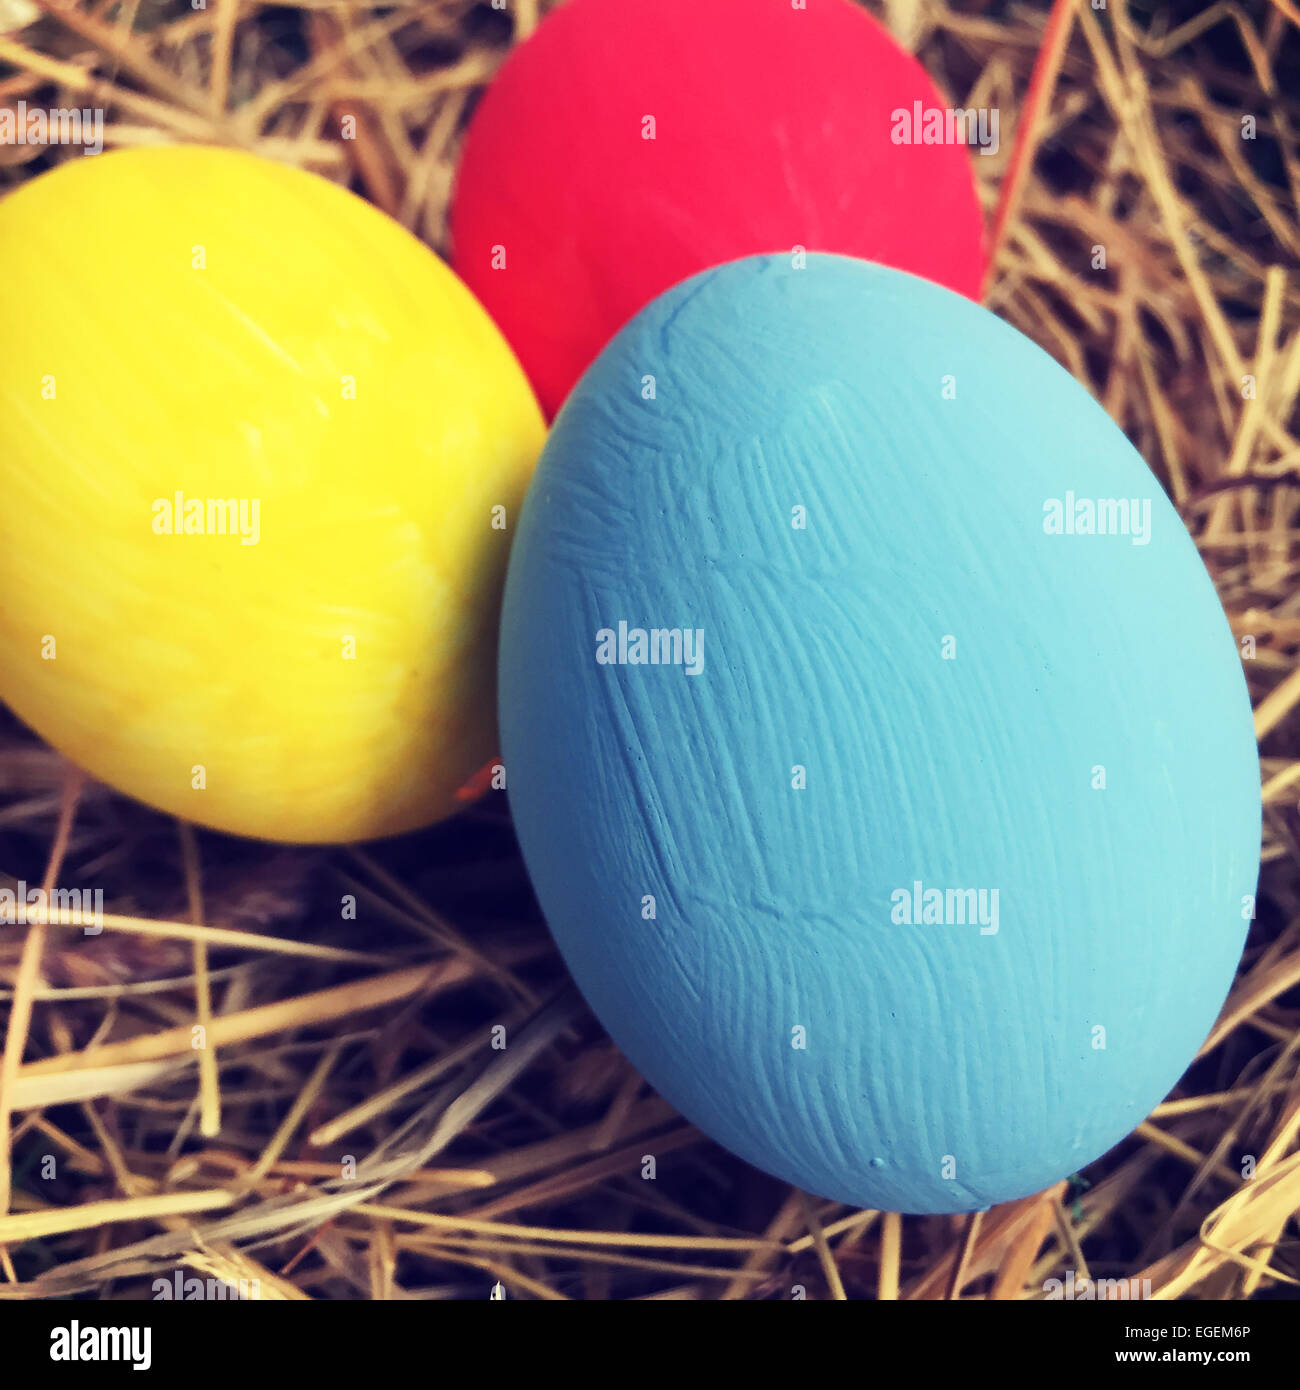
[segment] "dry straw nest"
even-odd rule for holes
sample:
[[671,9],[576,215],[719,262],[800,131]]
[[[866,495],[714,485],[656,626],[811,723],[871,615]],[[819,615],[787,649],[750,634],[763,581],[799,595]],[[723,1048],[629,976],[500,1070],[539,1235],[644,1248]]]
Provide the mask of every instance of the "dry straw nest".
[[[1242,645],[1261,747],[1266,822],[1258,912],[1234,988],[1210,1040],[1176,1091],[1126,1142],[1068,1184],[972,1218],[904,1218],[811,1200],[746,1167],[689,1127],[634,1074],[573,995],[528,891],[502,797],[428,833],[366,849],[288,850],[193,833],[82,778],[12,721],[0,722],[0,881],[104,887],[108,917],[98,938],[57,924],[4,929],[0,942],[6,1045],[0,1079],[0,1298],[149,1298],[155,1277],[257,1281],[261,1298],[485,1298],[497,1280],[513,1298],[789,1298],[798,1284],[812,1297],[1037,1298],[1064,1271],[1149,1280],[1155,1298],[1296,1296],[1300,1284],[1300,662],[1300,529],[1300,13],[1293,0],[1173,4],[900,0],[877,10],[958,105],[1001,109],[1001,152],[975,160],[996,247],[987,303],[1053,353],[1104,402],[1160,476],[1201,548]],[[439,247],[459,137],[478,90],[540,17],[537,0],[507,3],[213,0],[0,0],[0,101],[106,107],[111,147],[170,140],[239,144],[346,181]],[[0,147],[0,193],[67,152]],[[359,922],[340,920],[341,895],[357,896]],[[487,1044],[494,1024],[509,1029],[507,1051]],[[356,140],[339,139],[342,116],[356,117]]]

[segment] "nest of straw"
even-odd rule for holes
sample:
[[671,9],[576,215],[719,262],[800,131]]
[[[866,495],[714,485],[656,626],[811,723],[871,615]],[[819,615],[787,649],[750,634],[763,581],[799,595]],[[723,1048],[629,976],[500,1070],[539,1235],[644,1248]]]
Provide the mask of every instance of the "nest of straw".
[[[973,1218],[901,1217],[812,1199],[746,1167],[686,1124],[631,1070],[573,993],[531,897],[501,796],[421,835],[362,849],[293,850],[196,833],[87,781],[7,716],[0,715],[0,881],[105,888],[107,915],[99,937],[55,923],[0,934],[0,1298],[149,1298],[159,1277],[278,1299],[515,1297],[680,1299],[825,1297],[1042,1299],[1049,1278],[1148,1279],[1151,1297],[1251,1298],[1300,1293],[1300,589],[1296,588],[1300,484],[1300,13],[1293,1],[1196,4],[889,1],[874,8],[958,105],[1001,109],[1001,151],[976,161],[995,249],[986,303],[1057,356],[1107,407],[1159,475],[1200,547],[1241,644],[1260,739],[1265,811],[1259,910],[1220,1022],[1176,1090],[1127,1141],[1066,1184]],[[106,107],[108,146],[189,140],[238,145],[344,180],[439,249],[460,134],[477,92],[539,18],[539,0],[361,3],[141,0],[0,0],[0,101]],[[65,152],[0,146],[0,193],[37,173]],[[364,932],[339,918],[343,894],[355,895]],[[504,1052],[483,1043],[499,1023],[512,1039]],[[338,139],[342,115],[356,118],[356,140]],[[641,1181],[643,1156],[656,1157],[657,1181]]]

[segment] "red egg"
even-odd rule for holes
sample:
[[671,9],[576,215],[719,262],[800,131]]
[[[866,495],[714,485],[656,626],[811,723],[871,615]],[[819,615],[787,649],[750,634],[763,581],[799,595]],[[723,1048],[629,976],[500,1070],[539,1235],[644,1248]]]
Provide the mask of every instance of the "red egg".
[[466,140],[452,212],[453,263],[509,338],[548,414],[554,414],[582,371],[623,323],[663,290],[703,268],[757,252],[829,251],[884,262],[977,298],[984,267],[983,231],[970,146],[954,138],[950,120],[945,143],[920,143],[937,132],[947,105],[918,61],[901,49],[879,24],[848,0],[625,0],[569,0],[509,57],[479,106]]

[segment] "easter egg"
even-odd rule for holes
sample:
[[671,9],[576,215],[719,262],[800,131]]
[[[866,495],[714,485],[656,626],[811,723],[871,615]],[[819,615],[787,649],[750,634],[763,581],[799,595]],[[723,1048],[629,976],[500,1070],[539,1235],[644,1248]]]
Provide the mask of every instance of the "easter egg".
[[754,1165],[827,1199],[914,1213],[970,1211],[1041,1189],[1095,1159],[1146,1117],[1193,1059],[1222,1003],[1242,947],[1258,866],[1261,809],[1251,711],[1232,635],[1194,545],[1151,472],[1101,406],[1038,346],[971,301],[913,276],[846,258],[748,257],[685,281],[633,318],[586,373],[556,421],[528,493],[508,572],[501,636],[500,722],[512,813],[537,898],[578,985],[628,1059],[689,1120]]
[[57,749],[121,791],[201,825],[274,840],[321,842],[379,837],[426,824],[457,809],[457,790],[495,753],[495,642],[508,539],[543,438],[543,420],[524,376],[500,333],[453,272],[392,219],[326,179],[232,150],[167,146],[70,160],[0,202],[0,322],[8,331],[0,394],[0,698]]
[[984,265],[981,215],[974,184],[971,144],[992,155],[1000,142],[996,111],[952,113],[922,67],[873,18],[848,0],[818,0],[799,8],[784,0],[569,0],[511,53],[474,114],[458,170],[451,220],[453,263],[511,341],[549,416],[613,333],[655,296],[696,271],[749,254],[803,249],[850,254],[894,265],[977,297]]

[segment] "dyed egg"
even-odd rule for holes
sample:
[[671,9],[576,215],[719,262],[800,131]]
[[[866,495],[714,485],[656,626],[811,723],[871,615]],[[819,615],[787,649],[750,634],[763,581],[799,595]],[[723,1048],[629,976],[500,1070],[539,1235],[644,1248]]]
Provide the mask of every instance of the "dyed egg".
[[509,568],[502,628],[501,727],[513,815],[535,891],[575,980],[628,1059],[689,1119],[749,1162],[818,1195],[863,1206],[920,1213],[974,1210],[1041,1189],[1095,1159],[1146,1117],[1193,1058],[1225,996],[1243,943],[1259,859],[1260,801],[1250,707],[1232,637],[1193,542],[1142,459],[1087,392],[1031,341],[959,295],[899,272],[840,257],[759,257],[697,275],[648,306],[600,355],[557,419],[528,494]]
[[549,416],[615,331],[655,296],[698,270],[748,254],[806,249],[850,254],[894,265],[977,297],[985,261],[970,145],[993,154],[1001,140],[995,111],[953,115],[921,66],[877,22],[849,0],[821,0],[799,9],[786,0],[569,0],[510,55],[476,111],[461,158],[452,213],[453,263],[511,341]]
[[204,826],[270,839],[317,842],[382,836],[426,824],[457,807],[456,791],[495,753],[495,637],[508,540],[545,428],[525,378],[498,330],[455,275],[409,233],[359,198],[316,176],[227,149],[165,147],[70,160],[0,203],[0,322],[9,328],[0,410],[0,697],[49,742],[108,784]]

